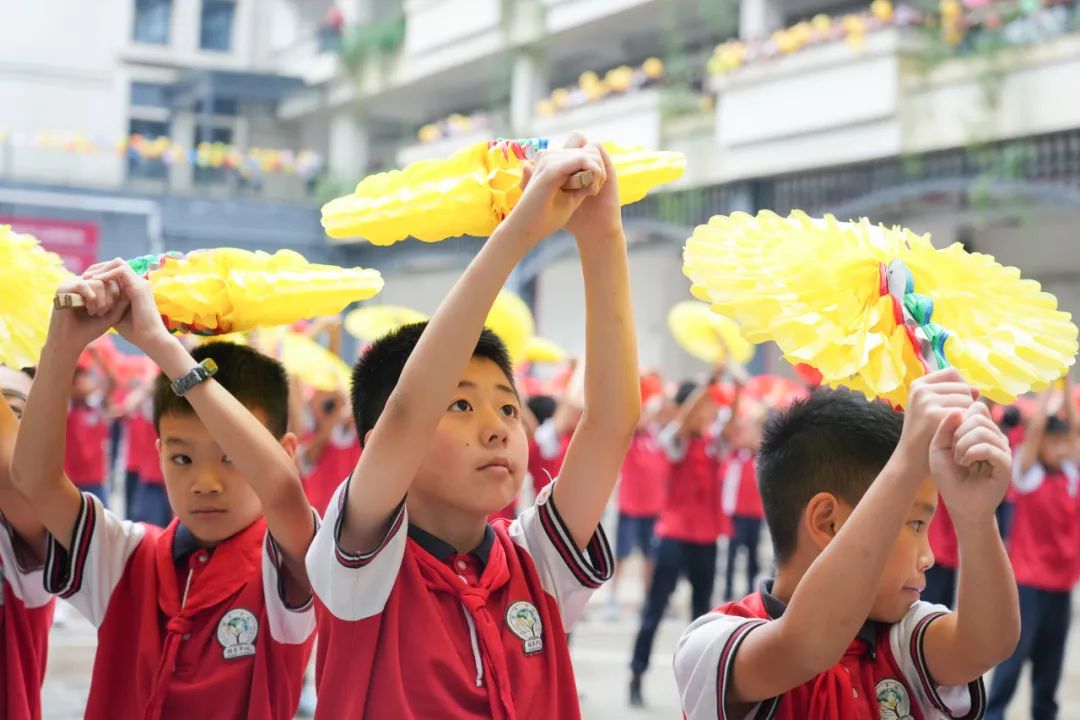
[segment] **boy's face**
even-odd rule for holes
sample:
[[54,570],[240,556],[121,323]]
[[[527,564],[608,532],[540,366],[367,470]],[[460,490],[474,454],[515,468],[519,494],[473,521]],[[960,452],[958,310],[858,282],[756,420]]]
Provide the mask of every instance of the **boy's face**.
[[21,419],[32,382],[31,378],[24,373],[0,365],[0,390],[16,417]]
[[887,562],[869,618],[883,623],[895,623],[902,619],[912,605],[918,601],[926,584],[925,573],[934,564],[934,556],[930,547],[928,530],[937,508],[938,498],[936,486],[931,477],[927,478],[918,489],[905,521]]
[[1055,472],[1060,470],[1062,463],[1069,458],[1072,450],[1070,442],[1070,434],[1066,432],[1045,433],[1040,443],[1038,457],[1039,461],[1048,471]]
[[507,506],[516,496],[522,485],[528,460],[527,439],[520,417],[521,403],[510,382],[496,363],[485,358],[472,357],[437,429],[431,445],[410,490],[410,497],[435,506],[443,506],[484,517]]
[[[262,510],[258,496],[219,446],[196,415],[174,413],[161,416],[158,446],[167,494],[173,511],[201,544],[212,546],[238,533],[261,516]],[[295,454],[296,438],[288,433],[280,442],[290,456]],[[268,418],[263,410],[256,408],[250,411],[266,426]]]
[[719,410],[719,406],[711,399],[707,399],[700,404],[695,413],[690,417],[689,430],[691,434],[696,435],[703,436],[707,434],[710,428],[716,421]]

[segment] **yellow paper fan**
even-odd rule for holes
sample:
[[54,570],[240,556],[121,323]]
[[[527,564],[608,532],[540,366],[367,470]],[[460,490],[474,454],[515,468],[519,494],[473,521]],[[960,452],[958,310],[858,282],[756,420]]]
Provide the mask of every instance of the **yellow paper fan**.
[[[419,161],[402,170],[376,174],[361,180],[353,194],[332,200],[322,208],[322,223],[328,235],[334,238],[363,238],[376,245],[389,245],[411,236],[430,243],[462,235],[489,236],[516,204],[521,195],[522,168],[530,154],[546,146],[546,140],[483,142],[462,149],[447,159]],[[678,152],[654,152],[604,143],[614,163],[619,184],[620,203],[625,205],[640,200],[653,188],[682,177],[686,158]]]
[[534,336],[527,341],[525,355],[525,361],[540,364],[554,364],[563,362],[566,358],[566,353],[564,349],[554,342],[548,339],[538,336]]
[[998,402],[1012,402],[1019,393],[1042,389],[1065,373],[1075,360],[1078,331],[1069,314],[1057,309],[1057,300],[1032,280],[1021,279],[1018,269],[1000,265],[987,255],[967,252],[958,243],[941,250],[933,248],[928,234],[920,236],[906,229],[875,226],[868,221],[840,222],[831,216],[817,220],[797,211],[786,218],[764,211],[756,217],[741,213],[716,217],[696,230],[684,249],[684,273],[691,279],[693,295],[712,304],[713,309],[737,320],[750,342],[776,341],[790,362],[810,365],[822,373],[824,382],[832,386],[844,385],[902,407],[911,382],[931,369],[953,365],[986,396]]
[[730,359],[740,364],[745,364],[751,360],[754,354],[754,346],[744,338],[737,324],[728,318],[712,312],[708,305],[694,301],[685,301],[677,304],[669,311],[668,318],[669,329],[676,341],[687,353],[704,362],[715,365]]
[[310,263],[295,251],[283,250],[271,254],[227,248],[191,252],[182,256],[170,254],[156,258],[140,258],[130,262],[137,271],[144,271],[152,284],[156,303],[171,330],[207,334],[221,334],[289,324],[303,318],[336,314],[352,302],[370,298],[381,292],[383,281],[378,271],[359,268],[345,268]]
[[427,321],[428,317],[423,313],[406,307],[383,305],[368,305],[349,312],[344,318],[344,329],[355,338],[365,343],[370,343],[397,329],[403,325]]
[[520,365],[526,358],[528,344],[535,332],[535,324],[531,311],[522,298],[507,290],[501,290],[498,295],[485,321],[485,326],[499,336],[506,346],[514,366]]
[[57,287],[71,277],[71,273],[65,269],[59,256],[42,248],[33,236],[16,233],[7,225],[0,225],[0,341],[0,364],[15,368],[36,366],[47,336],[53,300]]

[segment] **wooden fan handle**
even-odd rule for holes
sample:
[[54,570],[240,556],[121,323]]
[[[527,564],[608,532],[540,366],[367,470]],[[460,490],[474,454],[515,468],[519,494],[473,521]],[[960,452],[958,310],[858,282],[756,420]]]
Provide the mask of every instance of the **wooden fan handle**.
[[595,172],[588,170],[584,170],[573,174],[562,187],[563,190],[570,191],[574,191],[584,189],[592,186],[596,179]]
[[54,296],[53,303],[54,309],[73,309],[85,307],[85,301],[83,297],[76,293],[58,293]]

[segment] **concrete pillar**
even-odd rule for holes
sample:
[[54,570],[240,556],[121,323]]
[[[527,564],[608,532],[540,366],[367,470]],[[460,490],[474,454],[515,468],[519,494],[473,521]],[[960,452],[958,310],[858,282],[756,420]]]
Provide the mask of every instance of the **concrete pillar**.
[[179,0],[174,5],[172,18],[173,22],[170,35],[170,45],[173,50],[183,55],[199,51],[201,24],[201,12],[202,4],[201,0]]
[[[186,148],[195,149],[196,129],[196,117],[190,110],[179,110],[172,116],[170,130],[171,138]],[[186,191],[191,189],[193,181],[193,167],[185,156],[181,161],[175,163],[170,170],[170,186],[173,190]]]
[[346,107],[335,110],[330,119],[327,161],[330,177],[338,180],[350,182],[357,180],[366,173],[369,161],[369,153],[370,135],[352,107]]
[[549,93],[549,84],[547,71],[546,54],[541,48],[527,47],[519,50],[514,57],[512,69],[510,119],[514,134],[523,134],[530,125],[534,115],[536,103]]
[[776,30],[781,28],[783,23],[782,0],[741,0],[739,21],[740,25],[739,34],[741,39],[747,40],[766,37]]

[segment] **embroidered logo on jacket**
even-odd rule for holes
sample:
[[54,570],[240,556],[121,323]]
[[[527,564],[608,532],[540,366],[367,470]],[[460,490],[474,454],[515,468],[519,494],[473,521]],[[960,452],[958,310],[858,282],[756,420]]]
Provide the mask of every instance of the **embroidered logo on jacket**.
[[255,643],[258,632],[258,621],[252,613],[245,609],[235,608],[226,613],[219,622],[217,633],[217,638],[223,649],[223,657],[228,660],[255,654]]
[[525,655],[535,654],[543,650],[543,642],[542,638],[543,628],[540,616],[535,606],[528,601],[518,601],[508,607],[506,615],[506,622],[511,631],[523,641]]
[[902,683],[890,678],[880,681],[876,687],[877,702],[880,709],[880,720],[913,720],[910,701],[907,690]]

